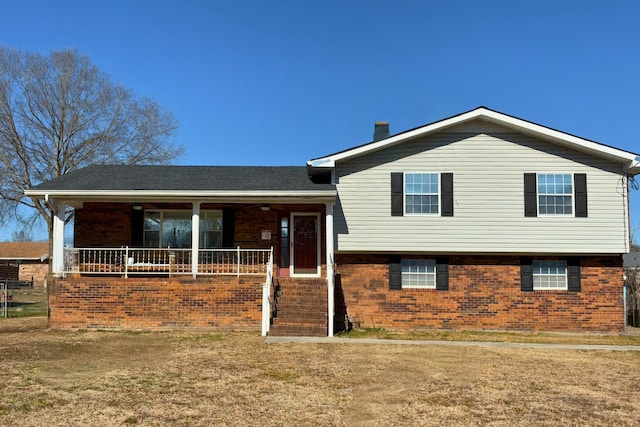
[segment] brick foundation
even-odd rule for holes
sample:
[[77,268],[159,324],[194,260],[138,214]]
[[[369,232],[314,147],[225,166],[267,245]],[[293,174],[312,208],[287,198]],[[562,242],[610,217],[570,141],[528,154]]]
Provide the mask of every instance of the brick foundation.
[[147,330],[216,330],[261,331],[262,277],[217,276],[194,280],[190,278],[128,278],[90,277],[51,279],[49,293],[50,315],[50,327],[56,329],[124,329]]
[[552,291],[523,292],[520,288],[520,258],[516,256],[449,256],[449,290],[421,289],[389,290],[388,257],[384,255],[358,255],[338,254],[336,258],[339,285],[349,319],[357,327],[381,327],[392,330],[444,329],[467,330],[495,330],[617,332],[624,330],[622,285],[623,274],[621,257],[585,257],[581,259],[582,292]]

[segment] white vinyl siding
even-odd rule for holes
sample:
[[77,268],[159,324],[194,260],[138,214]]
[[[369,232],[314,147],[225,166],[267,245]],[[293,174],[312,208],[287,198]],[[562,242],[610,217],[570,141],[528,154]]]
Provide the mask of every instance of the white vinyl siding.
[[[551,143],[512,133],[441,133],[414,141],[410,141],[337,164],[335,173],[338,196],[335,218],[336,250],[345,252],[352,251],[382,252],[405,251],[427,252],[556,253],[625,253],[625,216],[626,203],[620,172],[620,165]],[[391,217],[390,174],[394,172],[443,170],[452,171],[455,177],[454,198],[455,215],[451,217],[424,215]],[[544,174],[586,173],[588,181],[588,218],[576,218],[572,216],[542,216],[530,218],[524,216],[523,175],[526,171]]]

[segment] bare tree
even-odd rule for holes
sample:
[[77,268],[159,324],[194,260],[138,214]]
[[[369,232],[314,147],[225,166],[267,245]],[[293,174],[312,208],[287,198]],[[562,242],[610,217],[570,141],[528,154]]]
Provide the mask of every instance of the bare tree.
[[17,230],[12,233],[12,241],[15,242],[32,242],[33,240],[32,236],[25,230]]
[[[18,219],[24,226],[40,217],[46,220],[50,236],[52,231],[52,216],[56,214],[56,207],[42,200],[33,200],[24,196],[24,190],[43,182],[91,164],[168,164],[182,154],[182,147],[175,147],[173,139],[178,123],[169,111],[162,109],[154,100],[137,98],[132,91],[114,83],[85,56],[74,50],[60,50],[47,55],[34,54],[0,47],[0,212],[4,213],[0,220]],[[70,210],[65,218],[69,221],[73,214]]]

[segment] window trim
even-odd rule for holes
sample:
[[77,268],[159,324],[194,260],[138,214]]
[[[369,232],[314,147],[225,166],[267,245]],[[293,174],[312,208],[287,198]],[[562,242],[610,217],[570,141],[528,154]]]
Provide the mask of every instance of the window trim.
[[[442,191],[441,172],[425,171],[405,171],[403,174],[402,197],[403,207],[403,216],[442,216]],[[438,187],[438,193],[414,193],[408,194],[406,190],[407,180],[407,175],[436,175],[436,180]],[[410,213],[407,212],[407,205],[406,198],[408,195],[429,196],[437,196],[437,201],[438,211],[434,213],[418,213],[414,212]]]
[[[401,266],[400,269],[401,285],[402,289],[437,289],[437,263],[435,258],[403,258],[399,261]],[[433,266],[433,273],[427,272],[422,273],[420,272],[404,272],[403,269],[405,261],[411,261],[424,262],[426,263],[431,262]],[[430,280],[432,276],[433,285],[405,285],[405,275],[416,275],[419,277],[425,277],[427,282],[432,280]],[[427,268],[431,267],[427,264]]]
[[[534,291],[567,291],[569,288],[569,276],[568,261],[565,259],[532,259],[532,283]],[[564,274],[558,274],[536,273],[536,263],[564,263]],[[536,277],[540,278],[541,277],[547,278],[556,277],[564,277],[564,286],[560,287],[540,286],[540,284],[536,284]]]
[[[546,172],[542,173],[540,172],[536,172],[536,205],[539,218],[540,217],[575,217],[575,213],[576,209],[575,204],[575,178],[574,173],[561,172],[556,172],[550,173]],[[539,190],[539,179],[540,175],[553,176],[561,176],[568,175],[571,180],[571,192],[568,194],[564,193],[560,195],[563,197],[570,196],[570,201],[571,213],[541,213],[540,196],[554,196],[551,194],[546,193],[542,195]]]
[[[449,291],[449,257],[445,256],[438,256],[429,258],[407,255],[406,259],[435,259],[435,272],[436,276],[435,281],[435,291]],[[389,284],[389,290],[394,291],[402,290],[402,280],[401,261],[403,257],[399,254],[390,254],[388,262]],[[429,289],[433,290],[433,288],[408,288],[404,288],[410,290],[420,289],[424,290]]]

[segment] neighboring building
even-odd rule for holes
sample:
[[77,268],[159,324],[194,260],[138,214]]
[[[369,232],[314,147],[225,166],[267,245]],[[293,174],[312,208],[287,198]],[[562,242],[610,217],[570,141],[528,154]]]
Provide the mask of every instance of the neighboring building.
[[68,204],[76,208],[75,248],[63,248],[64,218],[55,218],[52,269],[58,277],[50,291],[51,326],[61,328],[142,328],[262,329],[262,333],[331,335],[345,323],[393,329],[434,329],[617,331],[624,329],[622,254],[629,252],[628,179],[640,171],[637,155],[481,107],[474,110],[392,136],[386,123],[377,123],[373,142],[307,162],[307,167],[92,166],[29,189],[27,195],[55,200],[61,213]]
[[43,286],[48,271],[49,263],[49,242],[0,242],[0,280],[8,279],[15,281],[32,282],[35,287]]
[[630,269],[635,269],[640,268],[640,252],[631,252],[623,255],[623,260],[625,269],[629,268]]

